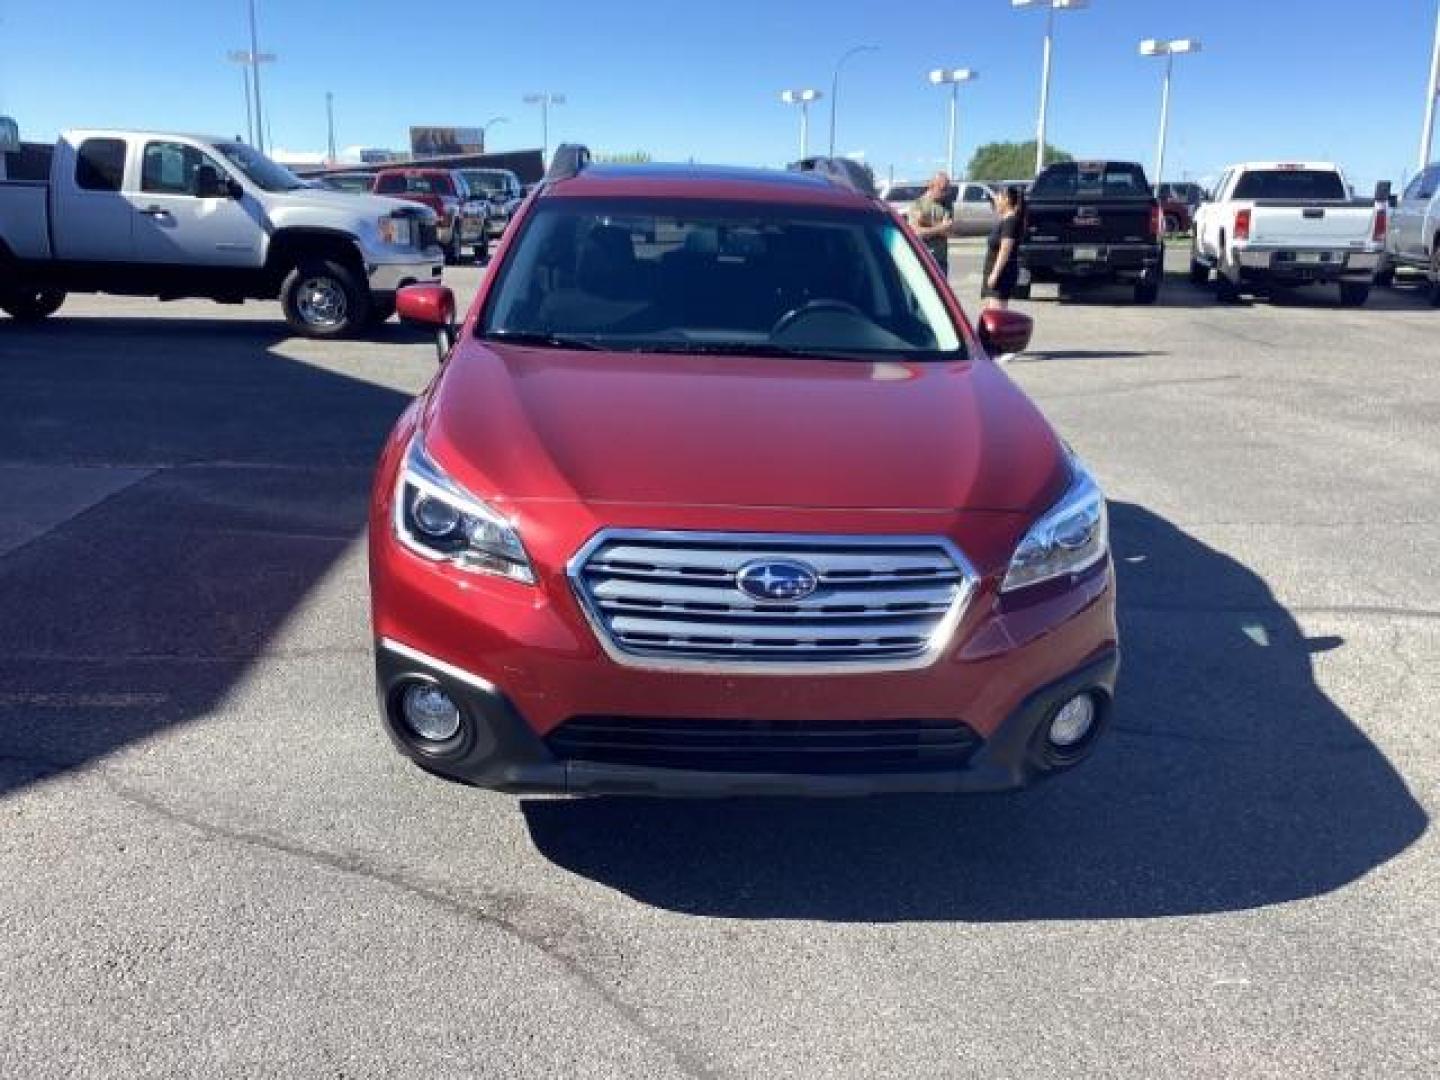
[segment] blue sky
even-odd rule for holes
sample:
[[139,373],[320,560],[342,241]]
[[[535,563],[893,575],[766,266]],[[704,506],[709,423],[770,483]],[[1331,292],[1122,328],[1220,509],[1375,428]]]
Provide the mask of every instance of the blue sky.
[[[414,5],[378,0],[259,0],[262,48],[280,54],[263,84],[275,146],[323,150],[325,90],[336,93],[339,144],[402,147],[410,123],[467,126],[504,114],[512,120],[491,130],[497,149],[539,145],[539,113],[519,100],[529,90],[568,93],[570,103],[552,111],[552,140],[581,140],[600,150],[647,150],[659,158],[773,165],[794,156],[799,117],[776,97],[785,86],[828,88],[834,59],[853,43],[877,43],[882,51],[853,59],[842,81],[837,150],[863,153],[882,175],[923,175],[945,151],[945,99],[923,77],[934,66],[971,66],[982,74],[962,95],[961,160],[981,141],[1031,138],[1037,105],[1043,14],[1012,11],[1007,0],[948,0],[903,4],[861,0],[733,0],[709,5],[657,0],[562,0]],[[1205,177],[1232,160],[1325,156],[1346,164],[1358,186],[1401,177],[1415,166],[1437,0],[1093,0],[1090,10],[1058,16],[1050,141],[1082,156],[1153,157],[1162,63],[1136,55],[1140,37],[1199,37],[1206,52],[1177,62],[1167,174]],[[0,111],[16,116],[26,139],[48,139],[68,126],[126,126],[233,134],[245,127],[240,70],[223,61],[226,51],[246,45],[244,0],[0,0]],[[812,113],[812,139],[823,141],[828,115],[823,106]]]

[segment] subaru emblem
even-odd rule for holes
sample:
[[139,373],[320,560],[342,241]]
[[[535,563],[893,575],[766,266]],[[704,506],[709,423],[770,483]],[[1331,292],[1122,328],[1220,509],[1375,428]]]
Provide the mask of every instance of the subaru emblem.
[[790,602],[800,600],[814,593],[819,584],[818,574],[813,568],[803,563],[784,560],[761,560],[744,565],[737,573],[736,584],[740,591],[754,600],[765,602]]

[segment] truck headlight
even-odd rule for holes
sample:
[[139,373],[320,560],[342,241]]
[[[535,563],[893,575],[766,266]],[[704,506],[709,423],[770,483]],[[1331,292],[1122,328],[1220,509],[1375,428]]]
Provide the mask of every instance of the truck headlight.
[[382,241],[388,245],[403,247],[413,246],[413,231],[411,219],[407,217],[397,217],[388,215],[379,219],[379,233]]
[[428,560],[449,563],[463,570],[503,577],[526,584],[535,584],[535,574],[517,530],[503,516],[453,481],[428,455],[419,434],[412,439],[399,478],[395,497],[394,524],[397,537],[406,548]]
[[1031,526],[1015,551],[1001,587],[1003,593],[1058,578],[1081,573],[1103,560],[1108,553],[1108,517],[1103,493],[1085,467],[1071,455],[1072,482],[1063,496]]

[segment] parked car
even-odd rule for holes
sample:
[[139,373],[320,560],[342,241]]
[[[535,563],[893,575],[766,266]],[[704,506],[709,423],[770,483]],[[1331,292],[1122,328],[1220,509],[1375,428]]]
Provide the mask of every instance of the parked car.
[[1206,193],[1200,185],[1192,182],[1166,182],[1158,185],[1157,194],[1162,201],[1172,201],[1185,204],[1193,212],[1207,197]]
[[492,239],[501,237],[524,197],[524,191],[518,177],[513,171],[500,169],[462,169],[461,173],[473,194],[489,200],[488,223],[489,234]]
[[1161,208],[1140,165],[1120,160],[1053,163],[1040,173],[1029,192],[1023,241],[1020,247],[1022,285],[1017,295],[1027,295],[1032,282],[1057,282],[1066,286],[1119,282],[1132,285],[1136,303],[1151,304],[1157,299],[1163,277],[1163,223]]
[[1157,196],[1160,201],[1165,233],[1172,236],[1189,233],[1193,227],[1194,212],[1203,200],[1203,191],[1198,185],[1190,183],[1162,183],[1157,186]]
[[1214,272],[1218,294],[1222,300],[1235,300],[1240,294],[1315,283],[1339,284],[1341,304],[1358,307],[1367,301],[1386,239],[1388,207],[1373,200],[1353,200],[1342,170],[1332,163],[1255,162],[1233,165],[1224,172],[1213,201],[1202,204],[1196,215],[1191,262],[1191,281],[1204,285]]
[[[947,198],[953,214],[952,234],[960,237],[987,234],[998,216],[993,191],[989,186],[975,182],[965,182],[960,184],[951,184],[947,192]],[[880,197],[889,204],[904,218],[908,219],[911,207],[925,192],[928,186],[927,182],[882,184]]]
[[1440,163],[1430,165],[1415,176],[1401,193],[1391,217],[1387,234],[1384,264],[1380,272],[1382,283],[1389,285],[1397,268],[1421,272],[1428,276],[1430,297],[1434,306],[1440,306]]
[[227,303],[279,298],[289,325],[304,335],[329,338],[353,333],[394,313],[394,294],[401,285],[440,279],[441,263],[432,212],[389,199],[343,195],[310,187],[254,149],[239,142],[151,132],[82,130],[66,133],[52,151],[48,183],[0,183],[0,307],[17,319],[38,320],[58,311],[68,292],[101,292],[174,299],[199,296]]
[[312,178],[315,182],[326,189],[345,192],[353,194],[369,194],[373,186],[374,178],[370,173],[340,173],[338,174],[326,174]]
[[369,542],[379,698],[385,727],[401,751],[435,774],[506,791],[648,794],[849,794],[1008,789],[1077,764],[1089,754],[1107,720],[1118,660],[1105,502],[1095,481],[991,356],[1024,348],[1032,323],[1016,311],[987,311],[972,325],[913,234],[839,162],[811,173],[585,164],[588,154],[565,146],[456,332],[453,294],[441,285],[406,291],[403,314],[435,328],[450,345],[439,374],[393,430],[377,468]]
[[448,263],[462,262],[466,248],[472,248],[477,259],[484,262],[488,253],[489,225],[489,201],[471,192],[462,174],[457,170],[421,167],[391,167],[376,172],[372,189],[375,193],[425,205],[436,213],[438,220],[438,235]]

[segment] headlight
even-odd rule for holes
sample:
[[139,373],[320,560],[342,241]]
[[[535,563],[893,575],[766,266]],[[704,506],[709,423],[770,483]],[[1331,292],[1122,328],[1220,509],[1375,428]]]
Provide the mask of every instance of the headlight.
[[405,547],[428,560],[448,562],[466,571],[500,576],[527,584],[535,584],[534,572],[517,531],[505,518],[450,479],[428,455],[418,434],[409,446],[397,486],[394,520],[397,537]]
[[409,247],[413,242],[412,221],[407,217],[400,217],[386,216],[379,219],[379,233],[384,243],[394,246]]
[[1104,559],[1108,552],[1108,519],[1104,495],[1092,477],[1076,457],[1071,456],[1072,480],[1068,489],[1058,502],[1031,527],[1016,549],[1001,587],[1004,592],[1083,572]]

